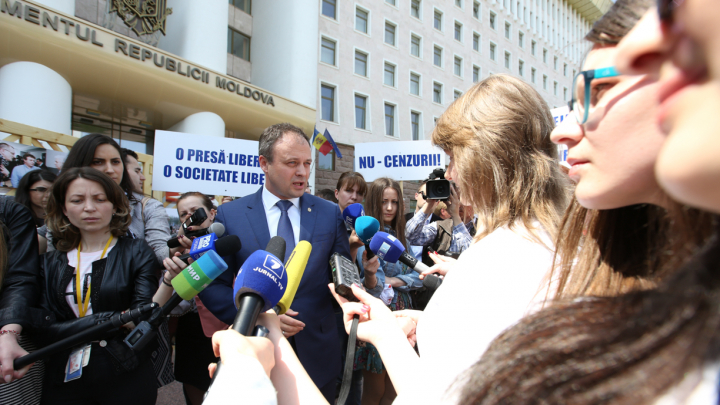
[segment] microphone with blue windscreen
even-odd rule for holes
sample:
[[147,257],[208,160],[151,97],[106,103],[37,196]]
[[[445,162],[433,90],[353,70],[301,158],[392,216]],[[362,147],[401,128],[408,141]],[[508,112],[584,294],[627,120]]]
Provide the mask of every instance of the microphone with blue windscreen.
[[343,219],[347,225],[354,229],[355,229],[355,223],[358,217],[364,216],[365,214],[362,204],[358,203],[348,205],[343,211],[342,214]]
[[399,261],[419,273],[429,270],[427,266],[408,253],[402,243],[395,237],[385,232],[377,232],[373,237],[369,245],[371,250],[380,258],[391,263],[395,263]]
[[368,260],[374,257],[373,252],[370,248],[369,244],[373,237],[379,230],[380,225],[378,220],[376,218],[368,216],[361,216],[356,219],[355,224],[355,229],[356,233],[360,239],[364,242],[367,254],[367,258]]

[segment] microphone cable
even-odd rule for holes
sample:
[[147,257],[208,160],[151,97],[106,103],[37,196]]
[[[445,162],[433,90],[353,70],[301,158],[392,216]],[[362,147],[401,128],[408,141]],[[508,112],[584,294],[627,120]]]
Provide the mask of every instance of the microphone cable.
[[349,336],[345,360],[345,364],[339,397],[338,398],[337,405],[345,405],[351,386],[354,362],[356,345],[358,324],[359,324],[359,315],[354,315]]

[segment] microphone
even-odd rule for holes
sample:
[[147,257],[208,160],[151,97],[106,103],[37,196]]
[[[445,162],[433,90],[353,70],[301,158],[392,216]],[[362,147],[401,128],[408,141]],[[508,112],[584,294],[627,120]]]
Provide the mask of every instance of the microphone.
[[432,274],[428,274],[423,280],[423,286],[427,288],[428,290],[435,291],[442,284],[443,280],[439,277]]
[[370,242],[374,235],[378,232],[380,225],[378,220],[373,217],[367,216],[361,216],[356,219],[355,224],[355,231],[359,238],[363,241],[365,245],[367,258],[368,260],[374,257],[374,253],[370,248]]
[[259,250],[252,253],[242,265],[236,278],[234,286],[235,305],[238,311],[233,324],[233,329],[244,336],[250,336],[256,323],[259,314],[275,306],[283,296],[287,286],[288,278],[281,258],[285,255],[285,242],[282,237],[276,236],[271,239],[267,246],[266,250]]
[[362,204],[358,203],[353,204],[349,205],[343,210],[342,215],[343,219],[347,225],[354,229],[355,229],[355,223],[357,218],[365,215],[365,213]]
[[[226,270],[228,266],[218,253],[213,250],[209,250],[186,268],[170,282],[175,291],[166,303],[148,319],[139,323],[124,339],[125,344],[135,351],[141,350],[155,338],[157,328],[167,315],[183,300],[191,300],[204,289],[216,278]],[[238,246],[236,251],[240,251]]]
[[178,258],[187,263],[190,258],[197,260],[204,254],[209,251],[215,251],[220,257],[228,256],[237,252],[241,249],[241,243],[239,237],[236,235],[229,235],[219,239],[215,234],[210,234],[208,235],[194,239],[189,253],[178,257]]
[[303,275],[312,250],[312,245],[307,241],[300,241],[293,250],[285,266],[287,274],[287,285],[285,292],[280,300],[274,308],[275,312],[279,315],[285,314],[293,301]]
[[399,261],[419,273],[421,273],[429,269],[425,264],[419,261],[413,256],[408,254],[401,242],[393,236],[385,232],[377,232],[370,242],[370,248],[377,256],[386,261],[392,263]]
[[[190,237],[197,237],[206,235],[214,233],[220,238],[225,232],[225,226],[221,223],[213,223],[207,228],[200,229],[186,233],[185,236],[189,238]],[[169,239],[166,245],[170,248],[175,248],[181,246],[178,237]]]

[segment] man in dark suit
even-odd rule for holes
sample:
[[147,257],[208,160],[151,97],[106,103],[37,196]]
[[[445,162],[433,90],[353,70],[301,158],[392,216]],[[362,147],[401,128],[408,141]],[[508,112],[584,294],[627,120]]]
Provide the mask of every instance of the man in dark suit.
[[308,139],[301,129],[289,124],[276,124],[266,129],[259,139],[259,164],[265,175],[265,182],[258,192],[220,206],[215,221],[225,224],[226,234],[239,235],[243,248],[233,256],[225,258],[229,268],[200,294],[203,304],[221,321],[232,325],[237,312],[234,305],[233,280],[241,265],[255,250],[264,249],[272,236],[284,236],[287,244],[286,259],[300,239],[312,243],[312,252],[294,300],[286,315],[279,316],[283,333],[294,347],[301,362],[312,379],[330,404],[335,400],[335,378],[340,372],[340,348],[331,295],[326,284],[331,280],[330,257],[335,251],[350,258],[348,237],[341,213],[337,205],[305,192],[310,171],[312,149]]

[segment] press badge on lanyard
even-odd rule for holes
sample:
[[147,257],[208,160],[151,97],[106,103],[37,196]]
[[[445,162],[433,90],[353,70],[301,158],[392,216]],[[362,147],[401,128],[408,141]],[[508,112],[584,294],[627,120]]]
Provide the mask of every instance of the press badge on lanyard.
[[[91,344],[88,344],[74,349],[71,353],[67,362],[64,382],[75,380],[82,376],[82,368],[88,365],[91,352]],[[78,245],[78,259],[76,269],[76,289],[79,317],[84,317],[88,309],[91,292],[91,284],[88,287],[84,303],[82,299],[82,293],[80,269],[80,258],[81,244]],[[101,255],[100,260],[103,259],[113,239],[111,235]]]

